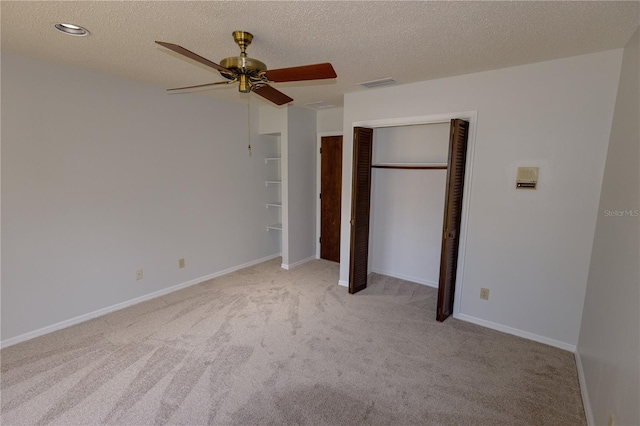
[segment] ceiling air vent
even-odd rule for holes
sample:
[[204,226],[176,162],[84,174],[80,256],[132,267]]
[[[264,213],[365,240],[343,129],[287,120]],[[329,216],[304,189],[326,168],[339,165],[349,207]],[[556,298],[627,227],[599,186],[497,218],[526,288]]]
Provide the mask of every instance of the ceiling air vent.
[[392,85],[397,83],[397,81],[392,78],[388,77],[389,78],[385,78],[364,82],[359,83],[357,84],[367,88],[375,88],[383,86]]
[[334,107],[335,105],[322,101],[318,101],[316,102],[308,103],[304,105],[304,106],[316,109],[321,109],[325,108]]

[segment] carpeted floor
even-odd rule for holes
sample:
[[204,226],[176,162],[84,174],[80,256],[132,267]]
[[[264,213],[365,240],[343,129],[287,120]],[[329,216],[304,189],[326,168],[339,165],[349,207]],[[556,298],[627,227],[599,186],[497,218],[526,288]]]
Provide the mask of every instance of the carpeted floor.
[[352,296],[336,285],[340,265],[318,259],[292,271],[281,270],[278,258],[6,349],[1,350],[1,421],[2,425],[171,424],[196,425],[348,425],[371,424],[385,425],[438,424],[479,425],[584,425],[585,421],[573,353],[568,352],[450,318],[442,324],[435,321],[436,289],[374,274],[368,289]]

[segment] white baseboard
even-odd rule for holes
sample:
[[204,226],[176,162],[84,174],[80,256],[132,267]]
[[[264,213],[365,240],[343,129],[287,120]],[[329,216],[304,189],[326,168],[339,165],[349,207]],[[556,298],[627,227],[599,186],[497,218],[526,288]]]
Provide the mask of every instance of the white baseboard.
[[244,268],[268,261],[281,256],[277,254],[265,257],[239,265],[179,284],[160,290],[132,299],[104,308],[63,321],[14,337],[0,341],[0,348],[4,348],[47,334],[90,320],[158,297],[216,278]]
[[286,270],[290,270],[300,266],[310,261],[315,260],[316,260],[316,256],[314,255],[312,256],[307,258],[293,263],[291,264],[287,264],[283,263],[282,262],[281,267]]
[[345,280],[339,280],[338,283],[339,286],[345,287],[349,287],[349,282]]
[[421,278],[407,275],[400,273],[390,271],[376,268],[372,268],[372,272],[383,275],[400,279],[424,285],[431,287],[438,288],[438,283]]
[[595,426],[596,424],[593,416],[593,412],[591,406],[586,383],[586,378],[584,372],[580,354],[577,348],[575,352],[575,357],[580,387],[586,419],[589,426]]
[[511,327],[463,314],[454,314],[454,317],[461,320],[477,324],[485,327],[531,340],[575,353],[576,350],[576,346],[563,342]]

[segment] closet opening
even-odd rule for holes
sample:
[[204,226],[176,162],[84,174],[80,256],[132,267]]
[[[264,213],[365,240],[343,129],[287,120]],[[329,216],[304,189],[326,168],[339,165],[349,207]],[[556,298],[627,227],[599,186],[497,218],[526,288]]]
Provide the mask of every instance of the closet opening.
[[349,292],[353,294],[366,288],[368,275],[373,272],[438,288],[437,321],[444,321],[453,311],[460,231],[469,122],[461,119],[453,119],[449,122],[379,127],[375,128],[355,127],[352,188],[350,268],[349,273]]

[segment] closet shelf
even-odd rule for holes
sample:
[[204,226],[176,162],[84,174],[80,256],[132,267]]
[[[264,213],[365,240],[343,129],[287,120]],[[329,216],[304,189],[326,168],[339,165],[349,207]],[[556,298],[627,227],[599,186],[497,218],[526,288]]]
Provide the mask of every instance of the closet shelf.
[[268,157],[263,160],[265,160],[265,164],[266,164],[270,161],[280,161],[281,159],[281,157]]
[[282,207],[282,203],[280,202],[268,202],[266,203],[267,209],[269,206],[273,207],[277,207],[281,208]]
[[376,164],[372,164],[371,167],[374,168],[399,169],[447,169],[448,165],[447,163],[380,163]]
[[281,231],[282,229],[282,225],[281,223],[277,223],[275,224],[269,225],[267,226],[267,230],[277,230]]

